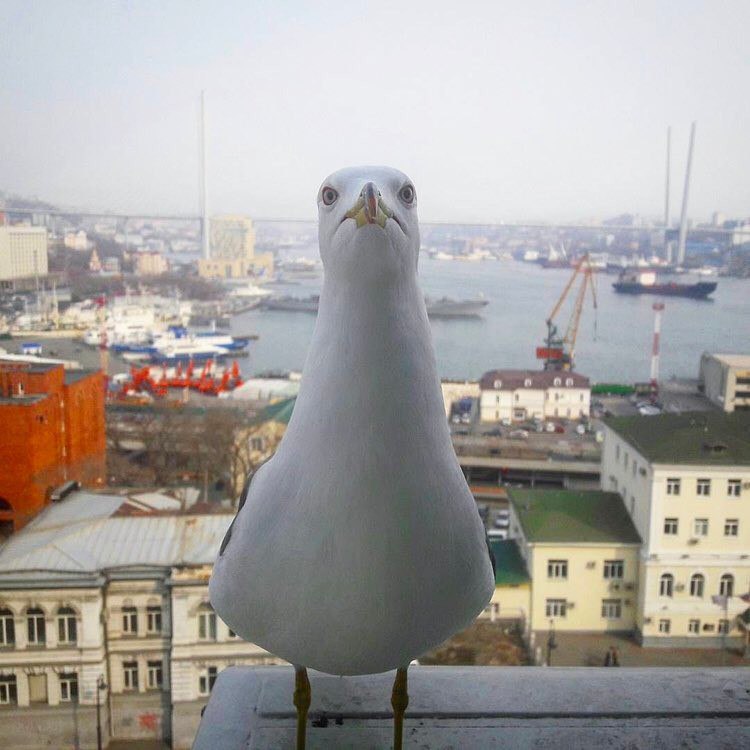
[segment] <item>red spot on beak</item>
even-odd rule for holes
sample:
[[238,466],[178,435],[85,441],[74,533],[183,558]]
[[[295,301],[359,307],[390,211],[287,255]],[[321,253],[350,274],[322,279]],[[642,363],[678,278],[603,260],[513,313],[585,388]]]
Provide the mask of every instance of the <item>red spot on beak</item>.
[[364,187],[361,194],[364,199],[364,208],[367,221],[371,224],[376,222],[378,207],[378,190],[374,183],[368,182]]

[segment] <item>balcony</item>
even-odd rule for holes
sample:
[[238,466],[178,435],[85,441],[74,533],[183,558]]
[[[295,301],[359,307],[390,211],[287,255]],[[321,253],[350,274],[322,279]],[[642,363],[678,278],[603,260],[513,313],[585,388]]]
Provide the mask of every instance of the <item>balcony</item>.
[[[404,750],[472,749],[557,747],[596,748],[744,747],[750,730],[750,668],[712,669],[680,668],[590,668],[412,667],[409,671],[409,700],[404,729]],[[193,745],[194,750],[252,750],[295,747],[295,712],[292,702],[294,676],[291,667],[232,667],[219,674]],[[340,678],[312,672],[312,702],[307,733],[307,750],[323,748],[391,748],[391,717],[390,698],[393,674]]]

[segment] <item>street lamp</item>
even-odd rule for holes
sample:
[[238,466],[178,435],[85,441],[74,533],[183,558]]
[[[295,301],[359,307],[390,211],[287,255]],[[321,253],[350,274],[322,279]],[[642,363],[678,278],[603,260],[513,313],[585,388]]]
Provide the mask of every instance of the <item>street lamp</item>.
[[108,688],[104,680],[103,676],[100,675],[96,684],[96,711],[97,733],[97,750],[102,750],[101,724],[100,715],[100,692]]
[[555,638],[554,624],[554,620],[550,618],[550,629],[548,634],[547,645],[547,666],[551,666],[551,660],[552,650],[556,648],[557,644]]

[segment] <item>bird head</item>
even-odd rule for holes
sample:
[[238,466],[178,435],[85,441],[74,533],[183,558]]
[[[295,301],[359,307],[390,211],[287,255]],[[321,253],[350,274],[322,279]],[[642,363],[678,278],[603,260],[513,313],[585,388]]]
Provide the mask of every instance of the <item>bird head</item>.
[[321,257],[328,277],[335,277],[352,283],[396,280],[405,273],[415,273],[419,248],[419,231],[416,206],[417,202],[415,189],[410,179],[398,170],[386,167],[353,167],[334,172],[323,182],[318,194],[319,234]]

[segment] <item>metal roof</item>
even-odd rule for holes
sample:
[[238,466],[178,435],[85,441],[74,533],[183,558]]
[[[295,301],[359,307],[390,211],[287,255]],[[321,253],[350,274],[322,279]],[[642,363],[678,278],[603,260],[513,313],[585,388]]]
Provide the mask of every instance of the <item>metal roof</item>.
[[9,539],[0,549],[0,575],[25,571],[69,572],[79,574],[131,567],[197,565],[212,564],[233,517],[230,513],[124,516],[116,515],[121,506],[129,501],[127,496],[100,495],[78,490],[61,501],[47,508],[33,521]]

